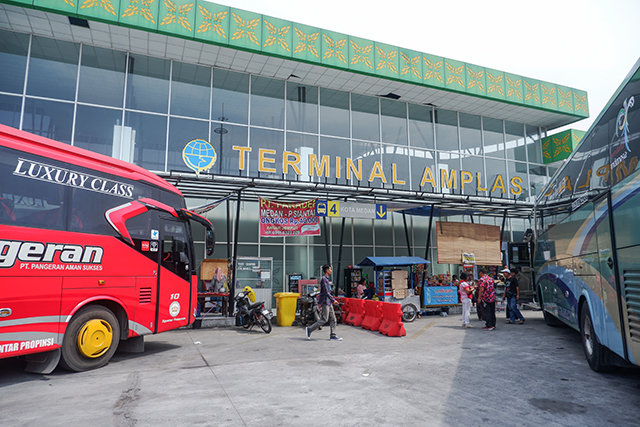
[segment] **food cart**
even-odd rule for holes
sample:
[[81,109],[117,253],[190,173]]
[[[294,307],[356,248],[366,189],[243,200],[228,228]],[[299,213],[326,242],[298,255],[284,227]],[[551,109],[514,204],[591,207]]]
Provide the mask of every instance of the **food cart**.
[[431,262],[419,257],[405,257],[366,257],[363,261],[358,264],[358,267],[373,267],[375,280],[375,294],[381,301],[400,303],[404,314],[403,317],[406,321],[412,321],[417,315],[418,310],[421,306],[419,293],[414,278],[413,265],[428,264]]

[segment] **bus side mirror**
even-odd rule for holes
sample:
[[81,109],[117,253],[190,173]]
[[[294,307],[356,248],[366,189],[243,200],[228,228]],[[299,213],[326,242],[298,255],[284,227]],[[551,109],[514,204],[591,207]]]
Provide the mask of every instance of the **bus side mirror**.
[[213,229],[207,229],[206,232],[205,241],[206,251],[206,255],[209,256],[213,254],[215,246],[215,230]]

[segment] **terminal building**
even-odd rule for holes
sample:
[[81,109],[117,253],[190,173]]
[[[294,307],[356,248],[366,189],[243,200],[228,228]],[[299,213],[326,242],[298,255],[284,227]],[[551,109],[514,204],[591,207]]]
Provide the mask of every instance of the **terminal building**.
[[[214,258],[230,258],[230,242],[237,242],[234,252],[238,257],[271,258],[273,292],[284,289],[289,274],[300,274],[306,278],[320,275],[320,266],[328,261],[354,266],[368,256],[423,256],[432,261],[432,273],[454,271],[454,265],[438,263],[435,233],[428,232],[436,221],[500,225],[502,242],[521,241],[530,224],[534,199],[575,145],[577,133],[551,139],[552,131],[589,116],[586,91],[447,58],[200,0],[0,0],[0,123],[140,165],[173,183],[185,194],[189,208],[227,200],[206,214],[217,228],[218,242]],[[385,204],[386,220],[362,218],[326,218],[321,236],[259,237],[259,198],[279,201],[332,200],[368,205]],[[204,257],[203,242],[197,249]]]

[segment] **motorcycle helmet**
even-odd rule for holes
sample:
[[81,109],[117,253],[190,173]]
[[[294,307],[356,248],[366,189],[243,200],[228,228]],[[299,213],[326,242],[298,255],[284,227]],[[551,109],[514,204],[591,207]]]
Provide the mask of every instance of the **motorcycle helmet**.
[[243,289],[243,291],[247,296],[252,303],[254,303],[256,298],[256,297],[255,293],[251,287],[247,286],[246,285]]

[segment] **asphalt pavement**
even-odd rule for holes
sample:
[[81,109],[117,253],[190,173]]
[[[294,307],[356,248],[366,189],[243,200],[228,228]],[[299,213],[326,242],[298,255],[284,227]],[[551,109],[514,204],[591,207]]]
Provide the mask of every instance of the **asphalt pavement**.
[[406,337],[389,337],[359,328],[339,324],[338,333],[344,341],[329,341],[329,326],[313,333],[309,342],[301,327],[275,327],[271,334],[234,327],[184,329],[146,337],[146,351],[141,354],[118,353],[104,368],[84,373],[70,373],[59,368],[49,375],[23,373],[19,359],[0,359],[0,418],[2,426],[282,426],[563,426],[639,426],[640,372],[622,368],[610,374],[597,374],[590,369],[583,355],[579,334],[566,327],[546,327],[540,312],[525,311],[525,325],[505,325],[504,314],[499,314],[496,331],[481,330],[482,325],[472,313],[472,329],[461,328],[460,315],[426,316],[405,325]]

